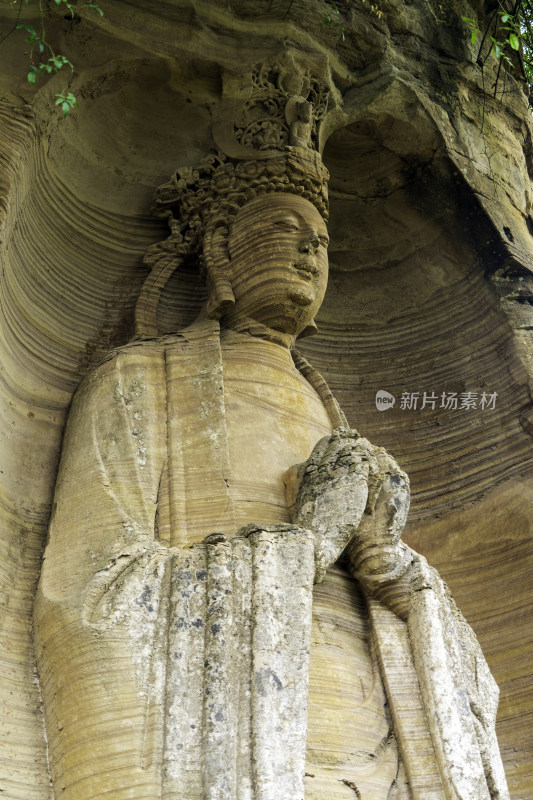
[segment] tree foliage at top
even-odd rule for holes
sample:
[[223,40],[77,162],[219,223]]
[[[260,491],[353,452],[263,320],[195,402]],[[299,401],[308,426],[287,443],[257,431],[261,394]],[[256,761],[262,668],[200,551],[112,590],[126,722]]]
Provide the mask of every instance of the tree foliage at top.
[[[499,61],[495,81],[492,87],[495,98],[501,86],[502,68],[527,82],[533,99],[533,0],[487,0],[488,14],[483,22],[467,17],[461,17],[467,26],[472,43],[478,47],[477,63],[483,69],[490,56],[495,56]],[[27,74],[27,82],[33,86],[39,78],[50,76],[66,68],[73,72],[75,67],[67,57],[55,52],[46,34],[46,19],[52,4],[64,10],[74,18],[75,11],[85,7],[91,9],[101,16],[105,13],[94,0],[74,4],[67,0],[0,0],[0,6],[8,6],[13,10],[14,18],[11,28],[0,34],[0,45],[9,36],[17,32],[25,33],[25,44],[29,45],[29,70]],[[340,40],[345,41],[344,24],[350,5],[355,2],[365,3],[372,13],[383,16],[382,3],[378,6],[368,0],[326,0],[327,11],[323,18],[323,25],[338,27]],[[55,95],[55,105],[59,107],[65,116],[77,105],[77,99],[67,86],[63,91]],[[22,21],[22,9],[28,5],[36,7],[39,15],[39,24],[30,25]],[[290,10],[293,0],[288,0]]]

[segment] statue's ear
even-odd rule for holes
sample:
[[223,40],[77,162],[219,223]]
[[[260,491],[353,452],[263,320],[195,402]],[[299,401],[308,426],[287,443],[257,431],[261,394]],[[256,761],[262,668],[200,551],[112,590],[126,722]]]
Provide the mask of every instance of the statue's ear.
[[215,223],[208,226],[204,236],[203,251],[207,277],[208,300],[207,305],[207,315],[209,319],[220,319],[231,307],[235,302],[230,277],[230,259],[228,249],[228,228],[224,225]]

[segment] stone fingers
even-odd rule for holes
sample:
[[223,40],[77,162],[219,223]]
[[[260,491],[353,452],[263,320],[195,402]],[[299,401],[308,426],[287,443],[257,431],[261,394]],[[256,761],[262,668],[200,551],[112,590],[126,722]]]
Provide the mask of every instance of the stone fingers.
[[396,485],[402,494],[406,491],[409,493],[409,480],[407,475],[399,466],[392,456],[389,455],[383,447],[378,448],[374,447],[373,452],[374,457],[369,482],[369,495],[366,513],[373,513],[385,483],[390,478],[388,485],[392,486]]
[[307,464],[304,473],[304,477],[326,479],[340,473],[356,471],[360,464],[367,462],[371,465],[372,471],[377,471],[378,467],[373,454],[373,448],[367,440],[355,435],[341,435],[335,432],[328,440],[324,439],[319,442]]

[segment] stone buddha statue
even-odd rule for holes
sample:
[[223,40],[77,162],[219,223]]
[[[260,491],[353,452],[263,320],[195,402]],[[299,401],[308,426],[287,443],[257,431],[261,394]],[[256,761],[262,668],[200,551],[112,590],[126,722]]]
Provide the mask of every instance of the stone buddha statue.
[[[409,505],[408,479],[392,458],[350,428],[322,378],[294,349],[297,338],[310,333],[326,290],[328,266],[325,185],[327,175],[317,154],[289,146],[275,157],[242,163],[220,157],[178,174],[156,194],[156,207],[170,219],[172,237],[149,253],[152,271],[138,305],[138,338],[111,354],[85,378],[74,399],[67,427],[35,611],[35,637],[54,792],[66,800],[279,800],[350,800],[492,800],[508,797],[494,736],[496,690],[476,641],[435,572],[400,540]],[[206,276],[209,300],[194,324],[176,333],[160,337],[156,323],[157,295],[182,258],[195,258]]]

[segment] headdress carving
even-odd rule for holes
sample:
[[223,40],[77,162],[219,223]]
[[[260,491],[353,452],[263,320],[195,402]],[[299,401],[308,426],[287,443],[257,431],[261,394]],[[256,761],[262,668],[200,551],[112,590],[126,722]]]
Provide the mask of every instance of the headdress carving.
[[138,301],[136,311],[136,334],[144,336],[157,335],[156,313],[160,294],[170,276],[184,259],[194,253],[209,274],[209,264],[204,264],[201,243],[211,229],[228,226],[240,208],[253,198],[265,193],[284,192],[300,195],[310,201],[327,221],[328,214],[327,193],[328,172],[322,163],[318,149],[320,124],[328,110],[332,88],[324,60],[312,78],[308,69],[302,68],[293,54],[286,53],[278,61],[253,70],[247,82],[248,96],[235,99],[242,87],[242,76],[226,76],[225,88],[229,89],[230,101],[224,97],[213,113],[212,133],[217,152],[207,155],[197,167],[183,167],[156,190],[152,209],[157,216],[168,220],[171,236],[148,249],[144,261],[151,269]]

